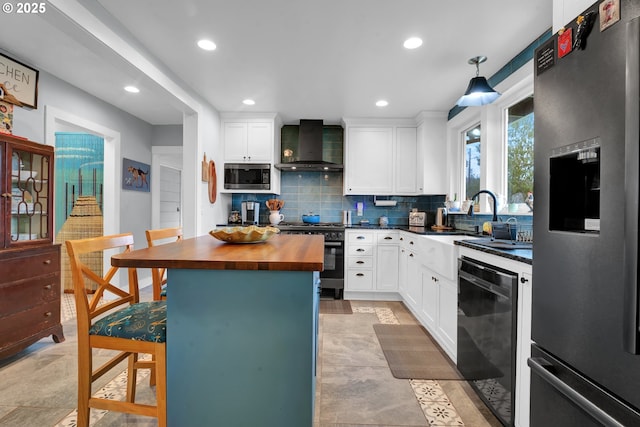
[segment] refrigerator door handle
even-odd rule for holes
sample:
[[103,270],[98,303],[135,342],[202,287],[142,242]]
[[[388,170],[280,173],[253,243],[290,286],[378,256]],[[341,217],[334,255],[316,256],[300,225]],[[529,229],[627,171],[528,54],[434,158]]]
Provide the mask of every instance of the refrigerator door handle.
[[537,374],[538,376],[552,386],[568,399],[587,413],[596,420],[604,425],[614,427],[625,427],[619,422],[590,401],[557,377],[549,369],[554,365],[545,359],[540,357],[534,358],[530,358],[526,361],[533,373]]
[[623,342],[624,350],[632,354],[640,354],[640,342],[639,331],[640,323],[638,277],[638,234],[639,214],[638,205],[640,198],[639,152],[640,128],[638,121],[640,113],[640,41],[638,35],[640,31],[640,18],[636,18],[628,22],[627,27],[626,66],[625,130],[625,228],[624,245],[625,249],[623,266],[624,278],[624,301],[623,314],[624,318],[623,329]]

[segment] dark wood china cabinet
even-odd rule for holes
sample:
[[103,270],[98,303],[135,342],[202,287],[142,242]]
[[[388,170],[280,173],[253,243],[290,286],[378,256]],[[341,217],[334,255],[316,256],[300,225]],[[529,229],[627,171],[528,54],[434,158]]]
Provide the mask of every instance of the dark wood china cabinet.
[[60,245],[53,243],[54,148],[10,135],[0,135],[0,215],[1,223],[0,246],[0,359],[15,354],[42,338],[51,335],[56,343],[64,340],[60,316]]

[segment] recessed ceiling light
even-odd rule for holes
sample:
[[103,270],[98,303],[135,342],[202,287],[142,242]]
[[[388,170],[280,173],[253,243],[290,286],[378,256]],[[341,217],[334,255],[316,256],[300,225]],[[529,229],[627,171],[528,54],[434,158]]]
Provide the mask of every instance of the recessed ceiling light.
[[133,93],[139,93],[140,91],[137,87],[133,86],[127,86],[123,88],[128,92]]
[[404,47],[408,49],[414,49],[420,47],[423,43],[422,39],[421,39],[417,37],[412,37],[408,39],[403,43]]
[[245,99],[241,102],[243,102],[243,104],[248,105],[255,105],[255,101],[252,99]]
[[389,103],[385,100],[378,100],[375,105],[379,107],[386,107],[388,104]]
[[217,46],[216,45],[213,41],[205,39],[204,39],[197,41],[197,44],[200,48],[204,50],[211,51],[215,50]]

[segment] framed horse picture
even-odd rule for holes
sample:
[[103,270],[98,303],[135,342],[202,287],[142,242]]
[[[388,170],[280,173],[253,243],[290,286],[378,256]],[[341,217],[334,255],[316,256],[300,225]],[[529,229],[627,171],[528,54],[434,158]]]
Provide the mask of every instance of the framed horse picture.
[[125,158],[123,158],[122,179],[122,188],[125,190],[129,190],[146,192],[150,192],[150,165]]

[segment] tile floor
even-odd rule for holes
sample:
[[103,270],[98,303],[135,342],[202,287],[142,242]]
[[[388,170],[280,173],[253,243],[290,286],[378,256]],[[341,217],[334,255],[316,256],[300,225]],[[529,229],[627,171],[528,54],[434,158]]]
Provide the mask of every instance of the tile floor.
[[[352,301],[354,315],[320,314],[320,346],[314,427],[361,427],[438,426],[499,427],[499,423],[464,381],[397,380],[391,374],[373,329],[373,324],[380,323],[412,324],[417,322],[401,302]],[[63,298],[63,325],[66,339],[64,343],[56,344],[49,338],[40,341],[16,356],[0,361],[0,427],[62,427],[75,426],[76,388],[76,331],[73,308],[69,298]],[[153,418],[92,410],[92,425],[98,427],[132,426],[143,427],[158,425]],[[112,376],[102,380],[96,393],[123,396],[123,376],[115,371]],[[153,401],[153,391],[148,385],[147,373],[143,370],[138,377],[140,399]],[[150,298],[150,287],[140,292],[143,299]],[[106,352],[95,356],[100,359],[108,357]]]

